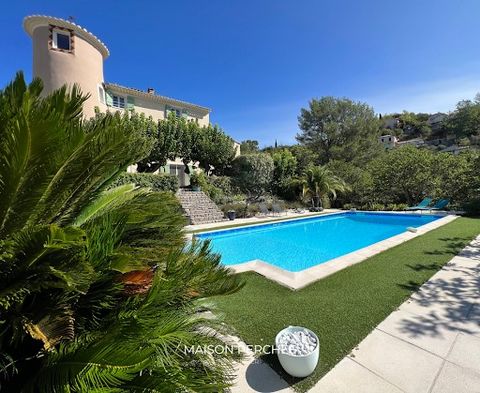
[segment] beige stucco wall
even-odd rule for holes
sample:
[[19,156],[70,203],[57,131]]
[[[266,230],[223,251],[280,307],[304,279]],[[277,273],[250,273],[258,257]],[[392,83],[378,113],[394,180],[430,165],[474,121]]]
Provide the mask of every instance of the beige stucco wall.
[[72,54],[49,49],[49,26],[38,26],[33,33],[33,75],[42,79],[44,86],[44,94],[47,94],[54,90],[59,88],[65,84],[71,85],[76,82],[80,87],[83,93],[90,93],[90,98],[84,103],[84,112],[85,116],[90,117],[94,115],[94,107],[99,105],[97,88],[99,84],[103,83],[103,59],[101,54],[97,49],[87,42],[79,35],[75,33],[74,40],[74,50]]
[[[151,116],[155,121],[165,119],[165,105],[160,102],[152,100],[143,99],[139,97],[134,97],[135,102],[134,107],[135,112],[144,114],[148,117]],[[193,120],[197,119],[200,126],[207,126],[209,123],[209,116],[208,114],[202,117],[198,117],[189,115],[187,117],[188,120]],[[108,107],[105,105],[99,103],[97,98],[97,105],[101,111],[106,111],[107,109],[111,112],[118,111],[123,111],[123,109],[119,109],[112,107]],[[112,94],[122,96],[126,96],[123,94],[112,91]],[[179,110],[183,107],[178,106]]]
[[[145,99],[140,97],[134,97],[135,103],[135,111],[139,113],[143,113],[147,116],[151,116],[155,120],[160,120],[165,118],[165,108],[167,104],[165,104],[156,100]],[[200,115],[196,116],[191,116],[190,113],[187,118],[190,120],[194,119],[198,119],[198,125],[205,126],[209,124],[209,115],[201,117]],[[179,105],[178,108],[182,109],[183,107]]]
[[235,157],[237,157],[241,155],[241,149],[240,151],[241,144],[235,141],[234,140],[233,144],[235,151]]

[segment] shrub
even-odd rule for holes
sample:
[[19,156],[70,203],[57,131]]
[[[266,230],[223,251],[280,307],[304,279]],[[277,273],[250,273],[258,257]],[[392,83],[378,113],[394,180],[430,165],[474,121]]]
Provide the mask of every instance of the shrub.
[[260,210],[259,211],[259,206],[256,204],[249,204],[247,208],[247,213],[249,217],[253,217],[258,214]]
[[378,203],[371,203],[369,204],[365,204],[361,206],[361,210],[378,211],[386,210],[385,209],[385,205]]
[[246,195],[244,194],[239,193],[232,195],[229,199],[233,202],[245,202],[246,198]]
[[368,169],[372,175],[375,200],[387,203],[406,202],[411,204],[421,200],[424,195],[431,195],[434,191],[437,180],[433,168],[437,156],[434,153],[424,149],[418,149],[412,146],[403,146],[403,147],[386,152],[382,155],[368,164]]
[[163,175],[148,173],[122,173],[110,186],[109,188],[113,188],[121,185],[128,184],[134,184],[139,187],[149,188],[154,191],[167,191],[176,192],[178,189],[178,177],[171,175]]
[[233,166],[232,171],[234,175],[233,179],[239,189],[247,195],[250,201],[255,201],[257,200],[268,192],[270,188],[273,175],[274,165],[273,160],[270,155],[263,153],[256,153],[237,157],[233,162]]
[[232,380],[232,353],[185,352],[181,348],[213,346],[225,344],[213,331],[229,332],[214,315],[206,319],[198,310],[209,311],[205,298],[235,292],[242,284],[220,262],[220,256],[210,253],[207,243],[186,244],[183,232],[184,220],[179,203],[172,193],[145,191],[128,184],[103,191],[129,165],[140,160],[144,153],[141,147],[143,136],[131,131],[117,114],[93,121],[89,130],[83,121],[81,108],[85,99],[74,85],[70,90],[64,87],[46,96],[41,96],[42,82],[36,78],[28,87],[20,74],[15,81],[0,92],[0,324],[0,385],[3,392],[148,392],[225,391]]
[[230,196],[234,194],[234,190],[232,185],[231,178],[227,176],[220,176],[212,175],[208,177],[207,178],[207,182],[212,186],[222,191],[226,196]]
[[[191,182],[192,185],[199,185],[206,194],[218,205],[221,205],[228,202],[229,196],[224,190],[231,191],[231,187],[229,187],[229,179],[224,177],[210,176],[211,177],[206,176],[204,172],[196,172],[194,178],[195,184]],[[219,181],[215,181],[218,179],[223,179]],[[217,186],[216,184],[223,186],[221,187]]]
[[343,205],[343,209],[346,210],[351,210],[353,208],[357,208],[355,204],[349,203],[347,203]]
[[247,205],[244,203],[239,202],[241,203],[228,203],[221,206],[221,209],[225,214],[230,211],[235,211],[236,213],[236,217],[239,218],[243,218],[247,217]]
[[464,208],[465,212],[467,215],[476,217],[480,216],[480,198],[477,198],[465,204]]
[[198,186],[202,186],[201,182],[202,184],[201,174],[197,172],[194,172],[190,174],[190,185],[194,187]]
[[297,161],[294,155],[287,149],[281,149],[272,151],[272,156],[274,164],[272,187],[273,193],[283,198],[293,199],[297,196],[292,191],[290,186],[291,180],[294,176],[297,168]]

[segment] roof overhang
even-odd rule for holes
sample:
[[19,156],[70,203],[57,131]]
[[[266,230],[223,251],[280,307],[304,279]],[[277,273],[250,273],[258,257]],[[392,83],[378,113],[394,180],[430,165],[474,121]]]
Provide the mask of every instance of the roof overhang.
[[59,18],[43,15],[31,15],[24,18],[23,22],[23,26],[26,32],[32,37],[34,31],[37,27],[54,25],[60,27],[72,30],[75,34],[79,36],[96,48],[101,53],[103,58],[106,59],[109,55],[109,51],[105,44],[93,34],[84,28],[72,22]]
[[161,95],[153,94],[137,89],[127,87],[123,86],[113,83],[105,83],[105,87],[112,91],[129,95],[151,101],[155,101],[164,104],[180,107],[187,108],[193,112],[203,116],[208,115],[211,111],[211,109],[184,101],[179,100]]

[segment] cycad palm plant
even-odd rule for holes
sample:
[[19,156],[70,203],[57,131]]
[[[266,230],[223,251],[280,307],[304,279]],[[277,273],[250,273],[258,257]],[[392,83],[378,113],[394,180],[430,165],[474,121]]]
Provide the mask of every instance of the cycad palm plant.
[[46,97],[41,98],[42,84],[37,79],[27,86],[20,73],[0,94],[0,389],[10,392],[136,392],[219,391],[230,383],[230,356],[214,354],[210,356],[184,351],[185,346],[221,343],[218,333],[224,328],[215,318],[204,318],[205,298],[234,291],[242,284],[219,264],[219,257],[210,253],[207,244],[186,246],[182,234],[183,220],[178,203],[172,194],[151,192],[127,185],[105,191],[108,185],[130,164],[139,161],[147,154],[152,145],[143,132],[134,132],[127,125],[128,116],[108,115],[96,121],[83,122],[80,110],[85,99],[75,86],[69,91],[63,88]]
[[332,173],[329,169],[324,166],[312,166],[305,171],[303,179],[302,198],[311,197],[313,211],[322,209],[322,201],[331,196],[335,200],[338,192],[346,192],[349,188],[348,186],[343,180]]

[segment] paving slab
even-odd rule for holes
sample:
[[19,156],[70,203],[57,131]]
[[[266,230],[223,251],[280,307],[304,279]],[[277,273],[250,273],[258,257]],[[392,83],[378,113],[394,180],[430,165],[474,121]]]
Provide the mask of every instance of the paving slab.
[[418,290],[412,297],[424,303],[439,301],[465,302],[466,301],[474,302],[479,296],[479,283],[478,274],[471,271],[464,271],[464,269],[453,269],[442,269],[437,273]]
[[463,249],[459,254],[460,257],[465,257],[469,258],[474,261],[480,261],[480,255],[479,251],[480,245],[480,241],[473,241],[470,245]]
[[436,323],[440,320],[444,320],[445,318],[452,319],[459,321],[466,317],[475,303],[475,299],[465,300],[444,300],[436,297],[422,296],[413,296],[400,306],[399,310],[413,314],[420,315],[431,320],[433,324]]
[[448,269],[449,267],[472,268],[472,267],[478,271],[480,267],[480,260],[475,260],[471,258],[463,256],[456,256],[445,265],[445,268]]
[[443,363],[443,359],[413,345],[379,330],[374,330],[365,340],[361,342],[357,350],[353,352],[354,360],[368,369],[381,377],[393,385],[408,393],[427,393],[433,383],[441,368]]
[[231,393],[248,393],[252,392],[269,393],[277,392],[280,393],[293,393],[287,382],[280,377],[274,370],[261,360],[250,358],[236,366],[236,374],[240,376],[237,380],[234,387],[230,389]]
[[[313,393],[374,393],[402,393],[402,390],[396,387],[348,357],[344,358],[333,370],[338,367],[338,372],[332,372],[328,374],[308,392]],[[356,386],[353,391],[352,386]]]
[[244,356],[242,362],[238,362],[234,365],[235,373],[237,377],[234,386],[230,389],[230,393],[249,393],[253,392],[262,393],[271,393],[275,392],[282,393],[294,393],[288,383],[284,380],[270,367],[260,359],[255,357],[251,349],[239,338],[235,336],[226,336],[224,339],[226,343],[237,345]]
[[457,330],[462,333],[472,335],[476,337],[480,337],[480,303],[478,303],[473,305],[470,312],[466,318],[460,320],[456,324]]
[[409,313],[405,311],[395,311],[376,328],[382,331],[425,350],[441,357],[447,356],[457,336],[457,331],[455,327],[448,324],[436,323],[438,318],[431,318],[431,315],[426,316]]
[[[470,369],[480,374],[480,338],[471,335],[463,334],[459,334],[454,344],[452,349],[448,355],[447,360],[459,366]],[[480,390],[480,384],[479,386],[479,392]]]
[[480,393],[480,374],[474,372],[446,361],[430,393]]

